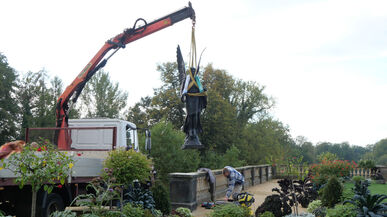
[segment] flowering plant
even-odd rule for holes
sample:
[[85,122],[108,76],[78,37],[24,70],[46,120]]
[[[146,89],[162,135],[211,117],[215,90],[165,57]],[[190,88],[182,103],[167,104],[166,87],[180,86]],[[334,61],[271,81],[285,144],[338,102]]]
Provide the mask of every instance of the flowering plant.
[[350,162],[346,160],[345,161],[341,160],[335,160],[331,161],[327,160],[323,160],[322,162],[318,164],[314,164],[310,166],[311,178],[313,182],[319,185],[322,184],[326,183],[326,182],[331,176],[342,177],[349,176],[352,169],[357,167],[357,165],[354,161]]
[[2,161],[0,165],[0,169],[7,169],[13,172],[17,177],[15,181],[21,189],[26,185],[30,185],[32,188],[32,203],[31,216],[35,216],[36,202],[37,191],[42,187],[46,191],[50,193],[57,183],[59,188],[63,187],[65,180],[71,172],[71,168],[74,166],[72,157],[65,153],[56,150],[54,146],[47,141],[41,141],[38,143],[32,143],[24,147],[22,152],[13,154],[5,161]]

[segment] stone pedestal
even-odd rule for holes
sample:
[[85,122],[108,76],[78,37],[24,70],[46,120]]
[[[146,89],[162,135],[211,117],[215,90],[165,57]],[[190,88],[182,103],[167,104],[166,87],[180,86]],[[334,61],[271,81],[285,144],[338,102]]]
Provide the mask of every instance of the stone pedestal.
[[171,173],[170,176],[170,193],[171,203],[172,209],[175,209],[179,207],[183,207],[188,208],[192,210],[196,209],[197,205],[196,196],[197,183],[197,179],[198,173]]

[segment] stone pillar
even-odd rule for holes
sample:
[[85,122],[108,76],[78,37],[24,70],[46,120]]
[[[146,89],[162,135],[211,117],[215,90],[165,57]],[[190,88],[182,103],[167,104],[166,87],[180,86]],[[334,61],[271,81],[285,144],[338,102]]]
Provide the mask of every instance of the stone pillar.
[[264,183],[263,182],[262,172],[262,168],[260,165],[259,170],[259,174],[260,184]]
[[255,167],[252,167],[251,170],[251,183],[253,187],[256,183],[255,182]]
[[197,205],[196,195],[197,189],[197,179],[198,173],[171,173],[170,176],[170,193],[171,205],[172,209],[177,209],[175,208],[182,207],[189,208],[191,211],[196,209]]

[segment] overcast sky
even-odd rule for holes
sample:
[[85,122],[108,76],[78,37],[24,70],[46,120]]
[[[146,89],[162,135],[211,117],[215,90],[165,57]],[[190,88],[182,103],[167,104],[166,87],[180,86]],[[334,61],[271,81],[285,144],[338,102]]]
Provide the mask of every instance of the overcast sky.
[[[196,37],[198,51],[207,48],[202,60],[203,65],[213,63],[214,67],[224,69],[237,78],[256,81],[266,87],[266,94],[273,96],[277,103],[272,112],[275,117],[289,126],[293,136],[303,135],[314,143],[323,141],[338,142],[347,141],[352,144],[365,146],[387,137],[387,24],[387,0],[370,0],[366,1],[348,0],[316,1],[312,0],[253,0],[249,1],[203,0],[192,0],[193,7],[196,11],[197,17]],[[120,33],[140,17],[150,21],[170,13],[187,5],[188,1],[177,0],[171,1],[127,1],[69,0],[65,1],[41,0],[28,1],[4,0],[0,2],[0,18],[2,22],[0,33],[0,52],[6,55],[11,66],[20,72],[37,71],[43,68],[52,76],[58,75],[67,86],[97,52],[106,40]],[[159,74],[156,70],[157,64],[175,60],[176,45],[180,44],[184,55],[188,56],[190,41],[191,21],[188,19],[168,28],[128,45],[125,49],[118,52],[109,62],[105,69],[110,72],[112,80],[119,82],[121,87],[129,93],[129,104],[132,105],[142,97],[153,93],[153,89],[160,86]]]

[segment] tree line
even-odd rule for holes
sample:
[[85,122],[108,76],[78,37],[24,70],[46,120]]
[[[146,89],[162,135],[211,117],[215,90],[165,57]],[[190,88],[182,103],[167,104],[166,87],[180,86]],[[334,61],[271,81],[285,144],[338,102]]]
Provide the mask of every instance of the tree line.
[[[55,127],[55,123],[56,117],[55,112],[57,101],[64,89],[62,80],[56,76],[51,78],[44,69],[36,72],[19,73],[9,65],[6,57],[0,53],[0,145],[8,141],[25,138],[25,133],[24,129],[28,127]],[[127,93],[121,90],[118,84],[111,81],[107,72],[100,71],[89,81],[75,107],[71,108],[69,115],[72,118],[110,117],[115,118],[123,117],[123,109],[125,109],[127,101]]]
[[[376,144],[365,147],[355,146],[345,143],[335,144],[327,142],[313,144],[303,137],[292,138],[289,132],[289,127],[271,115],[271,111],[275,105],[275,100],[265,92],[265,87],[255,82],[237,79],[224,70],[215,68],[210,64],[201,69],[200,75],[203,85],[207,88],[208,98],[208,105],[201,117],[204,132],[200,138],[205,148],[199,151],[181,151],[176,144],[181,145],[184,139],[184,135],[181,130],[185,115],[184,104],[180,101],[178,73],[176,63],[168,62],[156,66],[162,82],[160,87],[154,89],[153,95],[144,97],[132,106],[128,108],[127,101],[127,93],[119,88],[119,84],[111,81],[107,72],[103,71],[98,72],[87,84],[76,105],[70,112],[70,118],[96,117],[119,118],[131,121],[141,128],[152,128],[153,149],[151,154],[154,160],[166,165],[172,164],[164,171],[169,172],[195,170],[199,167],[220,168],[225,165],[240,166],[248,164],[275,163],[280,163],[291,157],[302,156],[305,162],[313,163],[318,155],[324,152],[335,153],[339,158],[358,161],[362,158],[374,159],[381,164],[387,164],[387,140],[382,140]],[[0,54],[0,145],[11,140],[24,138],[24,127],[55,127],[55,113],[56,101],[63,90],[63,83],[59,77],[50,78],[44,70],[20,74],[9,65],[5,56]],[[190,163],[184,163],[185,159],[190,159]]]

